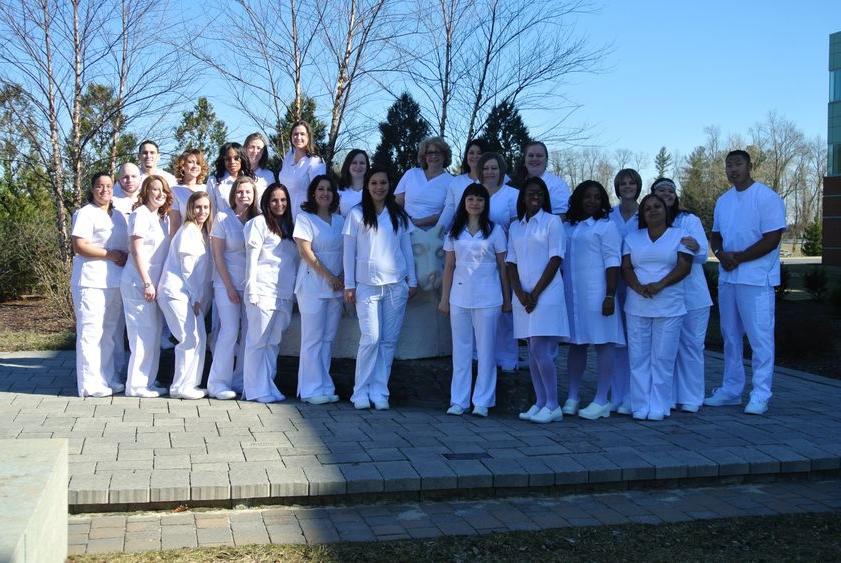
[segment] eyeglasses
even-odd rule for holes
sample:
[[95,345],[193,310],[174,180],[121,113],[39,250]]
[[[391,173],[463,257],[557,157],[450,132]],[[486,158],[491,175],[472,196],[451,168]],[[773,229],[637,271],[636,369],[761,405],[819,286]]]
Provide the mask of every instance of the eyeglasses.
[[429,150],[425,152],[425,156],[438,156],[442,155],[442,152],[435,150]]

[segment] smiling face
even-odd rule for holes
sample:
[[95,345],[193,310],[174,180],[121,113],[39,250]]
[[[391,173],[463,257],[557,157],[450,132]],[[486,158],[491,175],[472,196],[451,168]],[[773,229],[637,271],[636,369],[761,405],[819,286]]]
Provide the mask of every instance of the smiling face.
[[664,203],[657,197],[649,197],[645,202],[642,208],[643,216],[649,227],[661,227],[665,225],[666,221],[666,209]]
[[185,184],[189,184],[196,181],[201,173],[201,167],[196,156],[194,155],[189,155],[184,162],[182,166],[182,181]]
[[427,170],[435,171],[439,170],[443,167],[444,159],[444,152],[442,147],[431,143],[427,148],[424,154],[424,158]]
[[531,177],[541,177],[546,170],[548,156],[542,145],[538,144],[531,144],[526,147],[525,163],[528,174]]
[[167,202],[167,196],[162,183],[158,180],[153,180],[147,185],[148,198],[146,204],[152,212],[156,211]]
[[359,152],[352,160],[349,166],[349,172],[352,179],[357,180],[363,178],[367,172],[368,166],[367,160],[365,155]]
[[257,170],[259,167],[259,163],[265,149],[265,144],[260,138],[255,138],[248,142],[248,143],[245,147],[245,151],[250,163],[252,170]]
[[275,217],[279,217],[283,216],[287,209],[288,205],[288,201],[285,191],[279,188],[275,188],[271,194],[269,200],[269,210]]
[[139,151],[139,158],[143,167],[144,171],[148,173],[156,168],[160,156],[157,147],[150,143],[141,144]]
[[303,125],[298,125],[291,130],[291,142],[294,149],[301,151],[306,151],[309,143],[309,134],[306,127]]
[[366,188],[375,204],[380,204],[384,202],[389,192],[389,182],[387,174],[383,172],[378,172],[373,174],[372,174],[368,181]]
[[321,180],[316,187],[314,191],[314,200],[320,212],[329,211],[330,206],[334,198],[334,194],[331,188],[331,183],[327,180]]
[[469,195],[465,197],[465,209],[468,215],[477,217],[481,215],[485,208],[486,204],[485,198],[477,195]]
[[582,208],[585,214],[590,217],[595,217],[601,209],[602,199],[601,192],[597,186],[591,186],[586,188],[582,196]]
[[255,185],[250,182],[243,182],[238,185],[235,192],[236,213],[241,213],[250,207],[255,198]]
[[676,192],[674,186],[666,184],[660,184],[654,189],[653,193],[660,197],[664,202],[669,209],[673,208],[676,198]]
[[482,183],[490,189],[496,189],[501,183],[499,164],[495,158],[486,161],[481,172]]
[[533,184],[527,184],[524,191],[523,201],[527,215],[532,216],[543,208],[545,201],[545,197],[544,190],[539,185]]
[[119,183],[124,194],[129,195],[135,194],[141,186],[140,177],[140,171],[138,167],[131,163],[125,163],[120,169]]
[[639,191],[639,187],[632,177],[626,174],[621,179],[618,188],[618,192],[621,199],[635,201]]
[[726,158],[725,165],[725,171],[728,179],[735,187],[740,188],[748,187],[752,184],[751,171],[751,163],[741,155],[733,155]]
[[109,205],[112,199],[113,193],[113,182],[111,178],[105,174],[96,179],[91,188],[93,203],[100,207],[105,207]]
[[240,154],[236,149],[230,148],[226,152],[224,161],[226,169],[231,176],[236,177],[240,171],[242,166]]
[[193,201],[193,219],[200,228],[207,220],[210,214],[210,200],[206,197],[199,197]]
[[470,169],[471,175],[475,177],[477,174],[476,167],[482,155],[482,150],[478,145],[472,144],[468,149],[466,155],[466,160]]

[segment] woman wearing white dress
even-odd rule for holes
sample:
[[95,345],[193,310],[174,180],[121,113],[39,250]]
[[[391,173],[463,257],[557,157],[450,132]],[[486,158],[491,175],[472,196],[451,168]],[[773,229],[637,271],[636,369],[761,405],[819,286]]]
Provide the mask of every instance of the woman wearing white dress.
[[[567,369],[569,376],[569,395],[563,407],[564,414],[576,414],[587,419],[607,418],[612,408],[608,398],[612,379],[615,345],[625,343],[621,318],[615,306],[615,294],[620,270],[622,241],[617,228],[609,218],[611,208],[608,195],[601,183],[588,179],[577,186],[573,192],[565,219],[567,246],[563,274],[570,333]],[[579,411],[579,386],[587,361],[587,350],[590,345],[594,346],[597,356],[597,388],[595,397],[589,406]]]
[[203,151],[199,149],[190,149],[183,152],[177,159],[175,170],[175,176],[178,181],[177,185],[171,187],[175,200],[172,207],[180,213],[176,224],[171,225],[172,234],[178,229],[186,216],[187,202],[192,193],[199,191],[206,191],[204,182],[207,178],[209,168]]
[[525,185],[526,181],[531,178],[540,178],[546,184],[550,194],[551,214],[562,215],[567,211],[570,192],[569,185],[560,177],[548,171],[548,149],[542,141],[531,141],[523,147],[522,160],[518,174],[518,182],[521,187]]
[[[511,222],[517,220],[517,202],[520,193],[517,189],[505,184],[506,170],[506,164],[504,158],[497,153],[485,152],[480,158],[476,165],[482,185],[487,189],[490,196],[489,205],[489,217],[492,222],[502,228],[503,232],[507,235]],[[518,346],[513,334],[513,313],[509,310],[501,313],[499,317],[499,323],[496,335],[495,356],[497,366],[502,370],[504,374],[511,375],[516,371],[518,364]]]
[[675,404],[679,404],[684,412],[697,412],[704,400],[704,347],[710,309],[712,303],[702,266],[706,262],[708,243],[700,217],[680,208],[674,182],[668,178],[659,178],[653,182],[651,191],[662,198],[674,220],[673,227],[684,230],[685,236],[681,241],[693,254],[692,266],[689,276],[683,281],[687,313],[684,317],[674,373],[673,398]]
[[249,161],[244,149],[238,142],[227,142],[220,147],[219,154],[215,162],[215,172],[207,179],[207,191],[210,195],[213,203],[215,212],[230,210],[229,198],[231,187],[237,178],[243,176],[253,176]]
[[690,271],[692,254],[681,242],[684,235],[682,230],[671,227],[672,220],[662,199],[654,194],[648,194],[640,204],[640,229],[628,234],[624,241],[622,272],[628,288],[625,306],[631,374],[630,399],[633,417],[640,420],[660,420],[669,415],[672,402],[672,381],[682,324],[686,312],[683,281]]
[[354,391],[351,400],[357,409],[369,409],[372,402],[377,410],[389,409],[388,380],[408,298],[416,293],[417,287],[411,243],[411,223],[406,213],[395,201],[392,185],[385,170],[370,169],[367,175],[361,205],[352,209],[344,224],[343,270],[346,302],[356,305],[361,335],[356,363]]
[[[642,187],[642,180],[638,172],[633,169],[621,169],[614,178],[614,191],[620,203],[611,210],[610,217],[616,226],[623,241],[629,233],[638,229],[638,200]],[[627,346],[617,346],[615,351],[613,379],[611,386],[611,404],[618,414],[631,415],[630,399],[628,395],[630,383],[630,369]],[[626,295],[626,284],[620,275],[616,296],[616,308],[622,319],[627,341],[627,321],[625,317],[624,306]]]
[[208,381],[208,392],[212,397],[223,400],[232,399],[242,390],[243,366],[247,327],[244,296],[246,252],[244,233],[244,224],[258,215],[255,180],[251,177],[241,176],[235,180],[229,195],[230,211],[222,211],[217,214],[210,237],[211,249],[215,266],[213,276],[213,305],[219,317],[219,326]]
[[528,340],[530,371],[537,402],[527,411],[519,415],[521,419],[539,423],[546,423],[562,420],[562,410],[558,403],[557,372],[554,362],[554,355],[559,339],[570,336],[564,297],[564,286],[559,271],[565,252],[565,233],[560,218],[551,214],[550,198],[547,186],[541,179],[535,177],[527,180],[518,202],[518,220],[512,223],[509,232],[508,253],[505,261],[515,298],[512,303],[514,314],[514,337]]
[[130,257],[123,270],[120,289],[125,313],[127,334],[131,354],[129,359],[125,392],[126,396],[155,397],[168,393],[168,389],[155,387],[154,382],[159,366],[162,317],[157,301],[157,287],[167,256],[170,240],[170,220],[168,214],[174,198],[165,179],[161,176],[153,175],[146,177],[141,187],[137,206],[129,217],[128,228]]
[[298,384],[298,395],[305,403],[320,404],[338,401],[330,371],[333,344],[342,311],[343,284],[342,274],[344,217],[337,213],[339,205],[339,195],[334,182],[327,176],[317,176],[310,184],[306,200],[296,221],[293,234],[301,259],[296,280],[295,292],[301,317],[301,345],[299,357]]
[[289,204],[294,219],[300,211],[301,205],[306,199],[307,187],[316,176],[326,174],[326,167],[324,162],[317,154],[310,124],[301,120],[293,123],[289,133],[291,148],[284,156],[282,167],[278,176],[278,182],[287,187],[290,199]]
[[352,208],[361,203],[362,193],[364,186],[364,179],[370,166],[369,158],[366,152],[360,149],[352,149],[345,158],[341,168],[339,186],[340,202],[339,207],[342,217],[346,218]]
[[404,208],[415,226],[427,230],[436,225],[444,208],[447,190],[452,178],[447,169],[451,163],[451,149],[442,137],[430,137],[421,142],[418,149],[417,166],[405,172],[401,178],[394,193],[397,203]]
[[275,175],[273,171],[267,168],[269,157],[268,145],[265,136],[261,133],[255,132],[247,136],[243,144],[245,153],[249,161],[249,165],[256,183],[255,183],[257,195],[255,202],[255,206],[260,200],[263,193],[267,187],[275,182]]
[[87,204],[74,213],[71,232],[74,254],[71,281],[71,291],[76,319],[76,371],[79,396],[106,397],[124,389],[117,376],[115,364],[115,348],[122,345],[123,330],[119,330],[123,313],[120,286],[122,271],[127,259],[127,227],[124,215],[112,208],[113,181],[108,174],[98,173],[93,176]]
[[281,401],[286,399],[274,383],[282,333],[290,324],[293,305],[293,295],[298,259],[298,254],[292,238],[293,230],[292,212],[289,206],[289,195],[285,186],[275,183],[268,187],[261,200],[261,214],[246,223],[244,235],[246,247],[245,292],[247,327],[243,382],[243,399],[266,403]]
[[453,368],[449,414],[460,415],[470,406],[471,400],[472,365],[474,334],[478,361],[477,378],[472,397],[474,415],[487,416],[489,408],[495,406],[496,373],[495,344],[498,321],[501,311],[511,311],[510,291],[505,270],[506,239],[501,227],[489,220],[490,198],[486,187],[474,182],[465,189],[459,203],[452,228],[444,241],[445,261],[442,295],[438,308],[443,314],[450,314],[453,350],[452,354]]
[[479,165],[479,160],[483,154],[488,151],[487,143],[482,139],[473,139],[468,142],[462,159],[460,175],[452,177],[447,188],[444,209],[441,214],[438,224],[448,229],[452,226],[452,222],[456,213],[457,206],[466,187],[472,183],[481,183]]
[[173,380],[170,389],[170,397],[185,399],[201,399],[207,393],[199,387],[203,373],[206,349],[205,316],[210,305],[211,294],[210,287],[212,264],[208,238],[212,226],[210,197],[206,192],[198,191],[190,195],[184,222],[171,241],[163,273],[158,286],[158,302],[171,332],[178,342],[175,348],[175,363]]

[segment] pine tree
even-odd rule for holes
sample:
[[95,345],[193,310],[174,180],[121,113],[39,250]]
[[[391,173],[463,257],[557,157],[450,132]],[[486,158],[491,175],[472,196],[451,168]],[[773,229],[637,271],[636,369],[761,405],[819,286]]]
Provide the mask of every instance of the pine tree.
[[388,109],[386,121],[379,123],[381,138],[373,157],[373,166],[387,170],[392,182],[397,182],[406,171],[417,165],[417,152],[420,142],[429,135],[429,123],[422,117],[420,107],[408,93],[404,92]]
[[[224,121],[217,119],[212,105],[206,97],[199,97],[193,109],[182,113],[182,121],[175,130],[174,135],[178,148],[177,153],[190,149],[201,149],[209,161],[213,161],[218,153],[220,147],[226,142],[227,132],[227,127]],[[174,169],[178,154],[174,154],[171,162],[170,169]]]
[[804,241],[802,245],[802,253],[806,256],[822,256],[822,225],[820,220],[816,220],[807,226],[804,232]]
[[664,145],[659,151],[655,157],[655,169],[656,167],[658,177],[665,177],[668,170],[672,163],[672,155],[667,151]]
[[507,163],[509,176],[513,172],[521,159],[522,148],[530,141],[529,133],[514,103],[506,101],[496,105],[492,108],[482,133],[481,138],[487,142],[490,151],[500,153]]

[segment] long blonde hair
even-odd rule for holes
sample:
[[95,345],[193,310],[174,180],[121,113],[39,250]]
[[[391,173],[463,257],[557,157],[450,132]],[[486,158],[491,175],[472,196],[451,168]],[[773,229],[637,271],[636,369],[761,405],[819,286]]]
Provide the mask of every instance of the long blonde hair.
[[212,230],[213,206],[212,202],[208,193],[204,191],[195,191],[190,196],[187,203],[186,216],[184,220],[184,224],[191,223],[197,226],[199,226],[195,218],[194,203],[199,199],[204,198],[208,200],[210,208],[207,220],[204,223],[201,227],[204,237],[207,238]]

